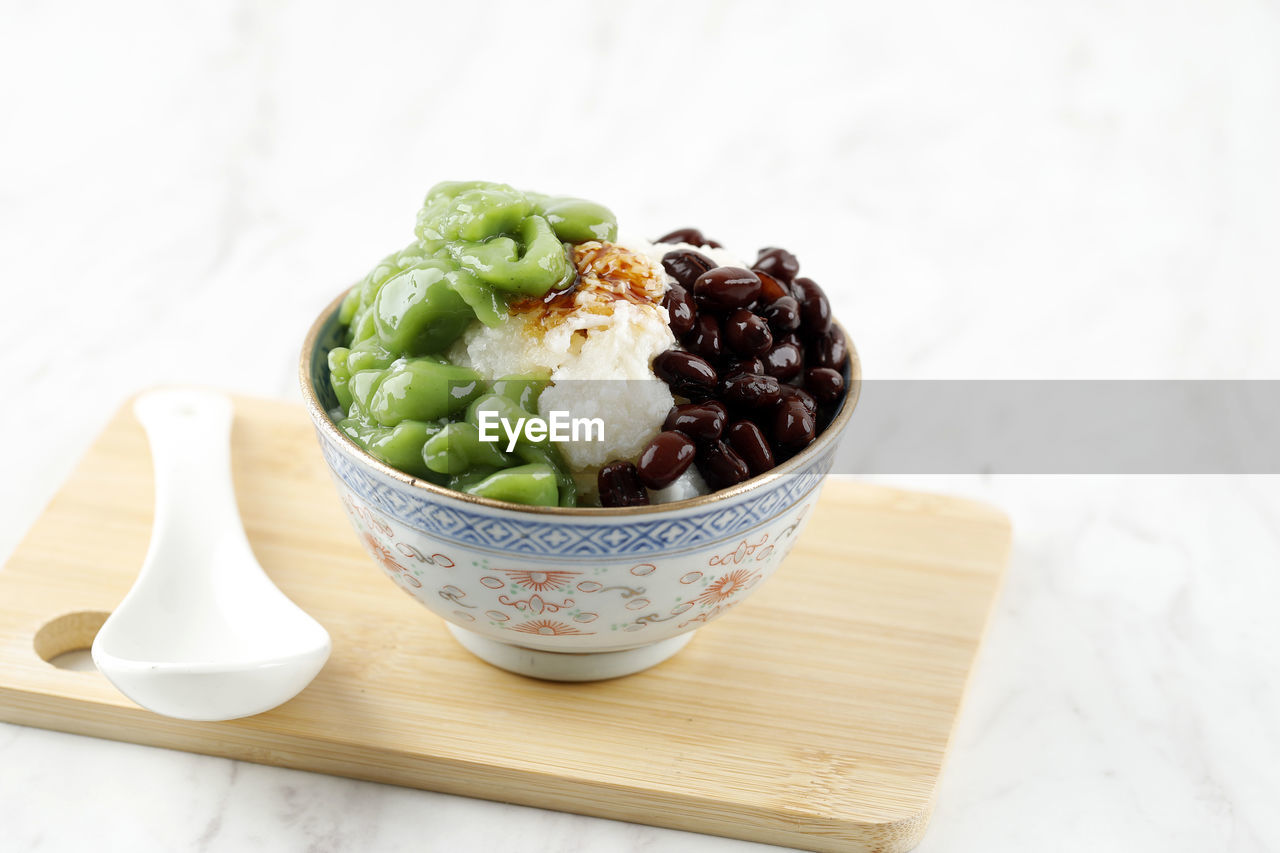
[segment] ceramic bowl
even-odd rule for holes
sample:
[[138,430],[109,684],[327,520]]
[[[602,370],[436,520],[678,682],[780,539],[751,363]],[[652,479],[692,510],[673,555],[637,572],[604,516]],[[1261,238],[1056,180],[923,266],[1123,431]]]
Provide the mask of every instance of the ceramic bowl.
[[551,680],[582,681],[628,675],[663,661],[681,649],[699,628],[731,611],[772,575],[797,540],[814,507],[840,437],[857,402],[861,379],[857,354],[850,344],[849,394],[832,422],[807,450],[764,475],[707,496],[667,504],[628,508],[559,508],[529,507],[460,493],[428,483],[386,465],[360,448],[335,426],[326,411],[336,403],[328,386],[327,352],[336,342],[338,298],[317,318],[304,343],[300,371],[304,398],[342,503],[363,546],[392,581],[444,620],[459,643],[485,661],[513,672]]

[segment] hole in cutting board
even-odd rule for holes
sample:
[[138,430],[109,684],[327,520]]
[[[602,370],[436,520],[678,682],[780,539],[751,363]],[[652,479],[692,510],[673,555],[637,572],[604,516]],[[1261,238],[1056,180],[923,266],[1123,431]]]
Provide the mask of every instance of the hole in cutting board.
[[76,671],[95,671],[89,651],[94,639],[110,614],[98,611],[84,611],[62,615],[48,622],[37,631],[33,639],[34,650],[42,659],[58,668]]
[[93,672],[97,670],[93,661],[90,649],[79,649],[66,652],[53,658],[49,663],[57,668],[71,671],[86,672]]

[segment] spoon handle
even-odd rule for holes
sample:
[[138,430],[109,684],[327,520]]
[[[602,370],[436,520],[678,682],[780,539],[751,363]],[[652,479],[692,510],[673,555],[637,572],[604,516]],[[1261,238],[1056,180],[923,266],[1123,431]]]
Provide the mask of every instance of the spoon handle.
[[169,565],[166,555],[191,554],[191,549],[224,547],[228,537],[244,538],[236,503],[230,465],[230,433],[234,409],[229,398],[217,392],[192,389],[164,389],[142,393],[134,402],[134,412],[149,439],[155,477],[155,516],[146,567]]

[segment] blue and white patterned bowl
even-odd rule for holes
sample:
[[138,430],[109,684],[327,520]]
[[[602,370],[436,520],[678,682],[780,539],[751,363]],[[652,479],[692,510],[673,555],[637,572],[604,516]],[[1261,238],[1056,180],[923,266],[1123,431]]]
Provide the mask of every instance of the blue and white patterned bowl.
[[327,352],[336,339],[338,298],[326,308],[307,335],[301,359],[301,382],[306,403],[344,507],[366,550],[396,584],[442,618],[462,645],[496,666],[535,677],[573,681],[615,677],[648,668],[675,653],[691,638],[693,631],[730,610],[776,570],[801,532],[815,504],[841,434],[857,402],[861,374],[856,353],[850,345],[849,395],[830,426],[802,453],[767,474],[707,496],[656,506],[611,509],[529,507],[465,494],[427,483],[386,465],[363,450],[337,428],[326,412],[335,402],[328,384]]

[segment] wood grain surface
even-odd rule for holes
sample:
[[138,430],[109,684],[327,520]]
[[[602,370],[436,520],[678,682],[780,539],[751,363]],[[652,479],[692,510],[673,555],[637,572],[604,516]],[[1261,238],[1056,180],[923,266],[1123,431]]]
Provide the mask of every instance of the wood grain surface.
[[233,722],[197,723],[163,718],[134,706],[96,673],[59,669],[45,659],[89,644],[102,619],[129,588],[147,547],[153,504],[150,460],[144,436],[127,406],[118,413],[0,572],[0,717],[3,721],[458,794],[811,849],[885,851],[910,849],[922,837],[966,682],[1006,564],[1011,531],[1005,515],[979,503],[838,480],[829,481],[810,525],[778,574],[726,617],[702,629],[684,651],[652,671],[592,685],[539,682],[492,668],[458,647],[437,618],[392,586],[360,548],[341,510],[303,408],[289,403],[237,398],[232,458],[238,498],[251,545],[273,581],[331,632],[334,654],[315,682],[296,699],[266,714]]

